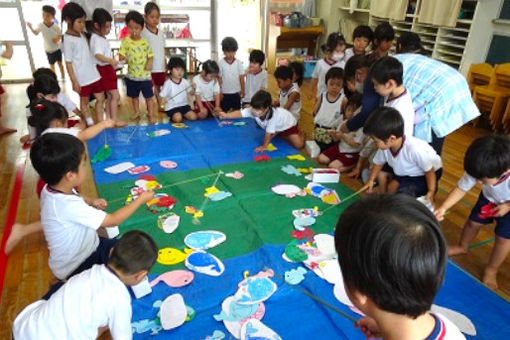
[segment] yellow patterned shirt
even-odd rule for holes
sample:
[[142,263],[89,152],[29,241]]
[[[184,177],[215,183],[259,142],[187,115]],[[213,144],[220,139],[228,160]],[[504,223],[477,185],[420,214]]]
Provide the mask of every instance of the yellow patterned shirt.
[[127,59],[128,68],[127,77],[134,80],[142,80],[151,79],[151,71],[146,69],[147,59],[153,57],[153,51],[148,41],[144,38],[135,41],[128,36],[122,40],[119,52],[119,54],[126,57]]

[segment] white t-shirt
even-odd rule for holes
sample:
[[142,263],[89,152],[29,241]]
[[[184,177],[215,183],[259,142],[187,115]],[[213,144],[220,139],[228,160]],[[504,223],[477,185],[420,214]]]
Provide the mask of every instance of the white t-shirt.
[[[494,185],[482,184],[482,192],[485,197],[490,201],[496,204],[504,203],[510,201],[510,175],[506,175],[504,178]],[[467,192],[473,188],[477,184],[477,179],[464,172],[464,174],[459,181],[457,185],[460,189]]]
[[288,111],[282,108],[272,108],[273,114],[271,118],[269,119],[262,120],[258,116],[253,115],[250,108],[243,109],[241,112],[242,117],[254,118],[256,122],[261,128],[265,129],[266,133],[275,134],[286,130],[296,125],[297,121],[292,114]]
[[131,299],[127,288],[123,282],[104,265],[94,265],[93,267],[72,277],[57,291],[47,301],[39,300],[25,307],[18,315],[14,321],[13,328],[14,339],[48,339],[89,340],[97,338],[98,327],[108,326],[113,339],[118,340],[132,340],[131,320],[132,314]]
[[165,72],[166,68],[165,61],[165,38],[162,30],[158,28],[157,33],[152,33],[145,25],[141,33],[142,37],[146,39],[149,43],[152,49],[154,55],[153,58],[153,66],[151,71],[154,73],[158,73]]
[[250,103],[252,96],[257,92],[262,89],[267,89],[267,71],[263,69],[259,73],[253,74],[246,72],[245,92],[245,96],[242,100],[243,103]]
[[436,322],[436,326],[432,332],[425,340],[466,340],[465,336],[461,333],[457,326],[444,316],[439,313],[430,313],[434,318]]
[[404,121],[404,134],[407,136],[412,136],[414,129],[414,118],[415,114],[410,93],[406,89],[402,94],[394,98],[388,99],[388,96],[384,98],[383,106],[391,107],[399,111]]
[[346,64],[348,60],[355,55],[353,48],[352,47],[347,49],[346,49],[344,53],[344,60]]
[[442,162],[440,157],[428,143],[412,136],[404,136],[402,147],[394,155],[391,149],[383,150],[377,150],[372,163],[379,165],[383,165],[386,163],[393,168],[394,173],[399,176],[409,176],[411,177],[424,176],[425,173],[433,168],[435,172],[442,167]]
[[201,101],[214,101],[214,95],[220,94],[220,89],[218,81],[215,79],[208,82],[204,80],[200,74],[194,77],[192,81],[196,85],[195,92],[196,95],[200,95]]
[[224,94],[232,94],[241,92],[240,78],[244,73],[243,65],[242,62],[236,59],[231,63],[229,63],[223,58],[218,61],[219,71],[219,75],[222,81],[221,89]]
[[[363,127],[362,127],[358,129],[358,130],[347,133],[345,135],[360,145],[358,147],[354,147],[350,145],[343,140],[341,140],[338,144],[339,151],[342,153],[359,153],[364,147],[363,141],[365,136],[363,132]],[[339,127],[348,120],[344,119],[341,119],[339,126]],[[359,113],[362,109],[360,107],[355,114]]]
[[43,135],[49,133],[59,133],[73,135],[71,136],[77,137],[79,133],[81,130],[75,127],[68,128],[66,127],[58,127],[56,128],[49,128],[43,131],[41,135]]
[[[293,83],[288,91],[284,92],[281,89],[279,93],[279,98],[280,106],[283,108],[287,102],[290,96],[293,92],[298,92],[296,93],[300,94],[300,90],[298,85],[296,84],[298,83]],[[300,98],[292,104],[288,111],[290,111],[294,117],[298,120],[299,120],[301,112],[301,98]]]
[[45,51],[48,53],[54,52],[62,48],[61,42],[55,43],[51,40],[62,35],[61,29],[58,25],[54,23],[49,27],[44,24],[45,23],[40,23],[34,31],[38,33],[41,32],[43,37]]
[[330,68],[335,67],[339,67],[343,69],[343,67],[345,64],[344,60],[336,62],[332,64],[328,63],[325,59],[322,59],[317,62],[314,70],[312,76],[312,78],[318,79],[317,88],[317,96],[322,93],[327,91],[327,87],[326,85],[325,78],[326,74]]
[[165,81],[160,93],[160,96],[166,98],[167,100],[165,104],[165,111],[167,111],[177,107],[188,105],[187,96],[188,92],[193,91],[187,79],[182,78],[180,82],[176,83],[170,78]]
[[319,107],[316,114],[314,118],[314,124],[319,125],[323,127],[335,129],[338,127],[342,118],[341,115],[341,105],[345,97],[343,91],[341,91],[337,98],[333,101],[329,101],[327,94],[327,92],[322,93],[319,98],[320,102]]
[[79,37],[69,34],[64,34],[63,50],[66,62],[72,62],[73,70],[77,80],[80,86],[85,86],[93,83],[99,80],[100,76],[95,64],[95,59],[90,50],[86,37],[82,33]]
[[65,194],[51,190],[47,184],[43,189],[41,195],[41,222],[45,237],[48,244],[49,252],[49,266],[53,274],[60,279],[65,279],[87,258],[94,252],[99,244],[99,239],[97,234],[97,230],[103,222],[106,216],[106,212],[95,208],[87,204],[77,193],[73,194]]
[[103,66],[110,65],[109,63],[100,61],[95,57],[96,53],[102,55],[108,58],[113,58],[113,53],[108,40],[104,37],[94,33],[92,33],[90,41],[90,48],[93,56],[94,56],[96,64]]

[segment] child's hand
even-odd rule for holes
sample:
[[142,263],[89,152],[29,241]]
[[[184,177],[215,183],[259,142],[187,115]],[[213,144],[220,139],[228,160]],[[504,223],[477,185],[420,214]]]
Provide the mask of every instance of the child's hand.
[[59,42],[60,38],[61,37],[56,37],[52,39],[52,42],[56,44],[57,43]]
[[81,91],[81,87],[78,82],[74,81],[76,82],[72,82],[72,86],[73,90],[79,94]]
[[378,337],[380,332],[379,327],[374,319],[373,319],[369,317],[365,317],[357,321],[354,325],[355,327],[359,327],[361,332],[365,335],[367,339],[374,339]]
[[348,173],[345,175],[347,176],[354,179],[358,179],[361,173],[361,168],[357,166],[356,166]]
[[126,122],[122,121],[118,120],[120,121],[115,121],[114,127],[116,128],[120,128],[124,127],[128,125]]
[[262,145],[260,146],[256,148],[255,147],[255,152],[257,153],[264,152],[266,150],[266,146],[264,145]]
[[222,119],[226,119],[228,118],[228,114],[222,111],[218,113],[219,118]]
[[20,143],[23,144],[24,144],[30,141],[30,135],[25,135],[20,138]]
[[108,204],[107,204],[106,200],[105,200],[101,198],[93,200],[91,205],[97,209],[104,210],[105,210]]
[[114,69],[116,68],[118,64],[118,60],[114,58],[112,58],[110,62],[110,64]]
[[365,187],[368,189],[366,190],[368,194],[373,194],[375,192],[374,187],[374,180],[371,178],[370,177],[365,185]]
[[426,198],[429,202],[434,203],[435,192],[427,192],[426,197]]
[[446,214],[446,208],[445,210],[442,206],[439,208],[434,210],[434,214],[438,221],[442,221],[444,218],[445,212]]
[[29,22],[26,23],[26,24],[28,27],[32,29],[32,24]]
[[214,109],[214,113],[216,113],[216,115],[217,115],[222,112],[222,108],[220,107],[215,107]]
[[494,215],[494,217],[501,217],[507,214],[510,210],[510,203],[504,203],[499,205],[498,205],[493,209]]
[[145,203],[152,199],[154,196],[154,192],[152,191],[144,191],[138,196],[137,200],[139,200],[143,203]]
[[240,92],[240,97],[243,98],[245,97],[245,92],[243,91]]

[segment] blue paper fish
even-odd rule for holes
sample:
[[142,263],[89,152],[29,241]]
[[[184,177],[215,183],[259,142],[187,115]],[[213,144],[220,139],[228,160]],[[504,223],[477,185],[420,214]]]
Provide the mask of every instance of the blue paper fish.
[[267,299],[276,291],[277,287],[275,283],[270,279],[266,277],[250,277],[240,283],[239,288],[235,295],[237,302],[243,304],[252,304],[264,301]]
[[196,251],[189,254],[185,261],[185,264],[187,268],[196,272],[212,276],[218,276],[222,274],[225,268],[223,263],[219,259],[212,255],[203,251]]
[[300,172],[292,165],[284,165],[286,166],[282,166],[281,169],[282,171],[290,175],[301,176],[302,176],[301,172]]
[[302,218],[295,218],[293,223],[296,230],[302,231],[306,228],[305,227],[313,225],[316,221],[317,220],[313,217],[306,217]]
[[236,303],[233,297],[229,297],[225,302],[228,303],[228,311],[223,310],[218,314],[213,316],[216,321],[237,321],[248,318],[256,312],[259,307],[259,303],[246,305]]
[[207,231],[201,231],[188,234],[184,239],[184,243],[190,248],[196,250],[202,250],[209,249],[218,245],[222,243],[226,240],[226,236],[224,233],[217,231],[209,230]]
[[212,194],[211,194],[208,196],[211,201],[219,201],[232,196],[232,192],[220,191],[219,192]]
[[206,336],[205,340],[221,340],[225,338],[225,334],[221,331],[217,330],[215,330],[212,335]]
[[132,333],[144,333],[148,331],[151,331],[151,335],[155,335],[159,333],[162,329],[161,325],[156,323],[156,320],[143,319],[138,321],[131,323],[132,329]]
[[304,275],[305,275],[307,271],[302,267],[298,267],[297,269],[293,269],[285,272],[285,280],[288,284],[295,285],[299,284],[300,282],[304,280]]

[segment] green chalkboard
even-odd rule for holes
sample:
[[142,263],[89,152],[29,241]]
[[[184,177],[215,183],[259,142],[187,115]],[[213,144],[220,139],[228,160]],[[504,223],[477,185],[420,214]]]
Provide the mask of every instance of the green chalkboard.
[[506,63],[510,62],[510,36],[494,35],[492,39],[488,54],[487,55],[486,62],[492,64],[497,64]]
[[503,5],[500,12],[499,18],[502,19],[510,20],[510,0],[504,0],[503,3]]

